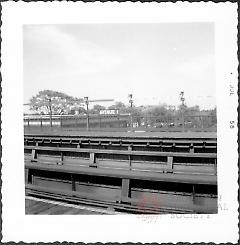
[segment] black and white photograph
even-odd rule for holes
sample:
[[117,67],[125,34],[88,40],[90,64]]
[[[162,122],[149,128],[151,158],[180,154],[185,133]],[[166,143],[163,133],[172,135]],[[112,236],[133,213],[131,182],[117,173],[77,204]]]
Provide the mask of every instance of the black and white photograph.
[[[134,213],[158,214],[165,213],[217,213],[217,127],[214,52],[214,23],[171,23],[153,24],[94,24],[72,25],[23,25],[24,100],[24,144],[26,192],[26,214],[69,214]],[[56,202],[47,204],[48,200],[59,201],[59,206]],[[64,203],[77,205],[71,208]],[[89,207],[95,208],[89,212]]]
[[[117,5],[113,3],[100,4],[86,3],[31,3],[3,4],[3,15],[3,142],[3,185],[3,221],[6,240],[33,242],[67,241],[72,242],[80,241],[161,242],[203,242],[232,241],[236,238],[237,188],[237,61],[236,27],[237,21],[236,4],[221,5],[204,3],[192,4],[177,3],[172,5],[131,3]],[[24,232],[14,231],[12,235],[7,229],[13,222],[4,218],[15,213],[17,218],[14,227],[21,226]],[[223,223],[227,220],[233,229],[224,233]],[[207,233],[216,224],[218,232]],[[196,230],[190,235],[186,232],[191,228]],[[90,232],[99,228],[94,237]],[[128,239],[124,236],[125,232],[131,232]],[[80,236],[78,229],[86,232]],[[107,228],[109,236],[103,235]],[[42,229],[42,236],[36,232]],[[169,234],[177,232],[174,238]],[[17,13],[16,20],[12,17]]]

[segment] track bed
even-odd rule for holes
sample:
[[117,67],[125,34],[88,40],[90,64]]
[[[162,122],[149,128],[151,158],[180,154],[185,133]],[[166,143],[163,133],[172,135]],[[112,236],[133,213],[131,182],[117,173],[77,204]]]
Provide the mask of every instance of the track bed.
[[217,213],[217,144],[216,137],[212,134],[207,133],[192,137],[187,134],[180,133],[152,135],[145,133],[138,134],[134,133],[127,134],[117,133],[89,133],[83,134],[79,135],[55,134],[26,134],[24,139],[26,186],[27,194],[62,199],[75,202],[93,204],[99,206],[110,207],[120,211],[131,213]]
[[25,129],[24,132],[25,135],[42,135],[63,136],[82,136],[109,137],[120,137],[124,138],[128,137],[137,138],[141,137],[146,138],[197,138],[216,139],[217,137],[217,133],[215,132],[190,132],[192,131],[184,132],[143,132],[139,131],[129,132],[121,132],[99,131],[84,131],[73,129],[75,130],[54,129],[55,128],[51,129]]

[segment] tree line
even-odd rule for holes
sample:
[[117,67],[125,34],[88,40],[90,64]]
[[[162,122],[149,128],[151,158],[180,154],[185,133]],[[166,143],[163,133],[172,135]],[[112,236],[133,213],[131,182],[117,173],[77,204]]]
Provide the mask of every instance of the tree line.
[[[135,106],[131,107],[119,101],[110,106],[106,107],[101,105],[96,104],[90,109],[88,111],[89,114],[99,114],[100,110],[111,109],[118,109],[120,113],[126,113],[131,114],[134,119],[134,121],[140,124],[143,118],[159,118],[164,120],[174,118],[180,118],[184,116],[186,120],[191,120],[192,117],[196,116],[208,116],[212,118],[213,123],[217,122],[216,121],[216,108],[207,110],[200,110],[200,107],[198,105],[190,107],[185,105],[181,105],[176,108],[166,104],[146,106]],[[32,97],[29,104],[30,110],[37,114],[45,115],[50,113],[54,115],[69,115],[80,114],[87,114],[83,99],[74,97],[61,92],[49,90],[45,90],[38,92],[38,94]],[[154,121],[156,122],[156,120],[151,120],[151,122]]]

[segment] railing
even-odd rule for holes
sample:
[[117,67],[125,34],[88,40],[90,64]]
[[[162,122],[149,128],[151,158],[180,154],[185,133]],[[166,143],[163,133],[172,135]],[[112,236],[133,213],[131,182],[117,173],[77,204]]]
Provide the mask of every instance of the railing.
[[26,193],[39,196],[43,195],[53,198],[56,196],[61,200],[67,198],[73,198],[69,201],[89,202],[94,205],[98,202],[106,202],[110,207],[118,205],[128,205],[128,210],[137,208],[140,213],[144,213],[148,210],[158,213],[165,212],[170,213],[174,212],[209,213],[217,213],[217,156],[215,153],[169,152],[164,152],[140,151],[129,148],[126,150],[94,149],[82,148],[82,144],[76,147],[46,146],[41,143],[35,142],[35,145],[24,145],[25,160]]
[[48,115],[41,116],[37,115],[31,116],[24,116],[24,126],[29,128],[32,127],[49,127],[68,128],[87,129],[87,118],[89,121],[89,129],[94,130],[94,129],[109,130],[117,129],[122,130],[132,130],[155,131],[216,131],[217,120],[216,116],[196,115],[198,116],[170,117],[132,117],[128,114],[119,114],[117,115],[83,115],[79,116],[73,115],[53,115],[51,121]]

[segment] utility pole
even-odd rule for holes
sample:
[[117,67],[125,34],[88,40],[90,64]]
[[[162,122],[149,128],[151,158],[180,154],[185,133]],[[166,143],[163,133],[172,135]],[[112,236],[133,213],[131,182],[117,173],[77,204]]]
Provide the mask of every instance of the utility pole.
[[49,114],[50,122],[50,126],[52,129],[52,106],[51,101],[52,103],[51,98],[48,98]]
[[86,109],[87,121],[86,120],[87,124],[87,132],[89,129],[89,102],[88,97],[84,97],[84,101],[86,105]]
[[133,114],[132,116],[133,112],[133,95],[131,94],[129,94],[128,97],[130,105],[131,110],[130,113],[130,117],[131,131],[133,131]]
[[182,131],[186,130],[185,129],[184,120],[184,114],[185,102],[184,91],[182,91],[180,92],[180,96],[181,108],[180,106],[181,110],[182,124]]
[[99,99],[93,100],[89,100],[89,97],[84,97],[84,101],[86,106],[87,122],[87,131],[89,131],[89,125],[90,127],[89,122],[89,103],[92,102],[110,102],[115,100],[111,99],[101,99],[97,100]]
[[185,106],[185,102],[184,91],[181,91],[180,94],[180,100],[182,104],[183,108]]

